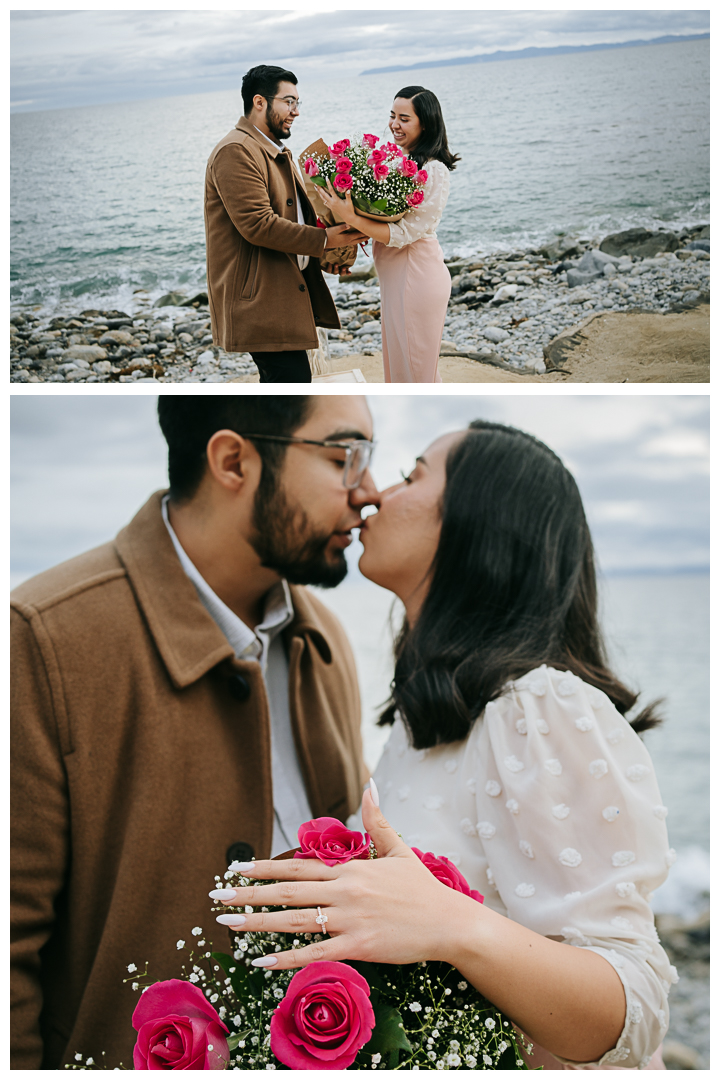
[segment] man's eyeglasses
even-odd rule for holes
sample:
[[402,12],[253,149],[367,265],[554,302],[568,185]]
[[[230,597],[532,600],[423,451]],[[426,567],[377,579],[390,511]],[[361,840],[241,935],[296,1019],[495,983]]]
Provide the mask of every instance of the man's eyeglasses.
[[366,440],[353,440],[349,442],[308,440],[296,437],[248,434],[241,436],[253,440],[259,440],[272,441],[293,444],[302,444],[341,449],[345,451],[345,465],[343,475],[343,484],[346,489],[353,490],[359,486],[365,472],[369,466],[376,443]]
[[289,110],[300,110],[302,103],[300,99],[290,96],[279,98],[275,96],[265,99],[268,101],[279,100],[285,103]]

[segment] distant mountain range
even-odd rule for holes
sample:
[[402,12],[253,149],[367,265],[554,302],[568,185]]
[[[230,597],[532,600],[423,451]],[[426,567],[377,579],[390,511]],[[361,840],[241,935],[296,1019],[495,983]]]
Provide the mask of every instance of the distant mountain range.
[[517,59],[522,59],[573,53],[685,42],[693,40],[709,39],[709,33],[686,35],[669,35],[649,40],[640,40],[618,43],[610,43],[578,46],[530,47],[515,51],[498,50],[492,53],[480,54],[437,61],[425,61],[409,65],[396,65],[366,70],[359,74],[364,75],[378,74],[419,69],[480,63]]

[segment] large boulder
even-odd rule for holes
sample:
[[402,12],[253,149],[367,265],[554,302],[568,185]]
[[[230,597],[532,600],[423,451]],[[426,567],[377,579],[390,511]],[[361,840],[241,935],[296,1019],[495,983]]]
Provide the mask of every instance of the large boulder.
[[163,295],[154,302],[153,307],[180,306],[184,306],[187,300],[186,294],[175,291]]
[[655,256],[660,253],[668,251],[675,251],[680,246],[677,238],[673,233],[658,232],[654,233],[642,227],[638,227],[607,236],[600,244],[600,251],[612,256],[632,255],[646,258]]
[[578,242],[577,238],[570,236],[560,237],[540,248],[539,253],[543,255],[551,261],[554,262],[578,253]]

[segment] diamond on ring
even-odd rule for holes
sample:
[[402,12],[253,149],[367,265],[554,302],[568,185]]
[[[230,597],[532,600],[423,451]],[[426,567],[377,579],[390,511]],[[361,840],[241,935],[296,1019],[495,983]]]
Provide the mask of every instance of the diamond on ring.
[[317,910],[318,914],[314,921],[321,926],[323,934],[327,932],[325,924],[327,923],[328,919],[327,915],[323,914],[321,908],[318,906]]

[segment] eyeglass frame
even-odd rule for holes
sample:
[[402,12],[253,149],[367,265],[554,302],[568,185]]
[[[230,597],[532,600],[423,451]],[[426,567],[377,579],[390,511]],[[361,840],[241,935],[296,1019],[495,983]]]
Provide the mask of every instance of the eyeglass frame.
[[288,109],[295,109],[299,110],[303,104],[299,98],[289,97],[281,97],[277,95],[275,95],[266,98],[266,101],[279,100],[283,101],[287,104],[292,101],[294,105],[288,105]]
[[[293,445],[305,444],[331,448],[339,448],[345,450],[346,457],[343,475],[343,486],[348,490],[356,490],[361,484],[364,475],[370,465],[377,442],[364,439],[355,439],[348,442],[343,442],[327,440],[320,441],[300,438],[293,436],[286,436],[244,433],[240,436],[252,440],[254,439],[279,442]],[[369,447],[368,459],[365,466],[358,476],[357,482],[349,486],[347,479],[352,454],[357,446],[364,446]]]

